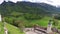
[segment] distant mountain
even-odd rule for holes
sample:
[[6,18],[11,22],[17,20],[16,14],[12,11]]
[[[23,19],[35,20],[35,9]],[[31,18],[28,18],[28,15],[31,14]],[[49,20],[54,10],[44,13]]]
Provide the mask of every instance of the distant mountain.
[[58,11],[58,8],[49,4],[43,3],[37,3],[25,2],[17,2],[17,4],[18,4],[22,3],[23,5],[32,7],[41,8],[46,9],[44,10],[52,12],[56,12],[60,11],[59,9]]
[[56,8],[57,7],[44,3],[37,3],[25,2],[17,2],[17,4],[20,4],[21,3],[27,6],[34,7],[43,8],[47,10],[55,10]]
[[11,14],[13,12],[18,12],[22,13],[20,12],[25,13],[29,13],[42,14],[48,14],[59,13],[60,11],[59,9],[60,9],[60,8],[57,8],[57,7],[44,3],[36,3],[26,2],[24,1],[15,3],[11,2],[12,1],[6,2],[4,1],[0,6],[0,13],[4,14],[3,15],[7,14]]

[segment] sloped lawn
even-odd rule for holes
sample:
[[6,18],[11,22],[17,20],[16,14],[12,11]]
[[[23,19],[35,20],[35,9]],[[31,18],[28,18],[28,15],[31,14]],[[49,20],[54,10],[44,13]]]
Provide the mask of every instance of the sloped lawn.
[[23,33],[16,27],[12,25],[8,24],[6,24],[6,28],[8,29],[8,33],[11,34],[25,34]]
[[0,22],[0,34],[4,34],[4,27],[3,22]]

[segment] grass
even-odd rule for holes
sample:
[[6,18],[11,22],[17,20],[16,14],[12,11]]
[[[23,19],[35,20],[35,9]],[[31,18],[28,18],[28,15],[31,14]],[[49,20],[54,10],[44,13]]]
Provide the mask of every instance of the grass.
[[9,34],[25,34],[23,33],[16,27],[12,25],[8,24],[6,24],[6,28],[8,29]]
[[39,20],[32,22],[35,23],[41,26],[47,26],[50,19],[50,17],[45,17],[40,20]]
[[4,27],[3,29],[4,25],[3,27],[3,22],[0,22],[0,34],[4,34]]
[[40,26],[48,27],[47,26],[50,19],[50,17],[45,17],[39,20],[33,20],[25,24],[28,26],[28,27],[34,25],[34,24],[38,24]]

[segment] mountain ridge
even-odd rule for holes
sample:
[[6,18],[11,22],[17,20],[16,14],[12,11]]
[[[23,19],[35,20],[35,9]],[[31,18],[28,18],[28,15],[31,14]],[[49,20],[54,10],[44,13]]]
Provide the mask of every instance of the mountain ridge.
[[25,13],[23,12],[27,13],[26,12],[32,13],[36,12],[37,13],[46,13],[44,14],[48,13],[52,13],[50,14],[56,13],[60,13],[60,12],[59,8],[56,7],[49,4],[43,3],[35,3],[27,2],[23,1],[15,3],[10,1],[8,2],[4,1],[0,6],[1,7],[0,10],[3,12],[1,13],[5,12],[6,14],[6,12],[11,13],[13,11],[21,12]]

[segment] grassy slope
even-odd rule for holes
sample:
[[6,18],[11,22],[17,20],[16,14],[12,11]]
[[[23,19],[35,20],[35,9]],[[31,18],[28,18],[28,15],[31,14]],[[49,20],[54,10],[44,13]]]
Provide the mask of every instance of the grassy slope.
[[35,24],[39,24],[38,25],[46,27],[47,26],[50,19],[50,17],[45,17],[39,20],[33,20],[25,24],[28,26],[30,25],[30,26]]
[[25,33],[21,33],[20,30],[16,27],[12,25],[8,24],[6,24],[6,28],[8,29],[9,33],[10,34],[23,34]]
[[3,24],[4,23],[0,22],[0,34],[4,34],[4,31]]
[[40,20],[35,21],[32,23],[36,23],[40,25],[41,26],[47,26],[50,19],[50,17],[45,17]]

